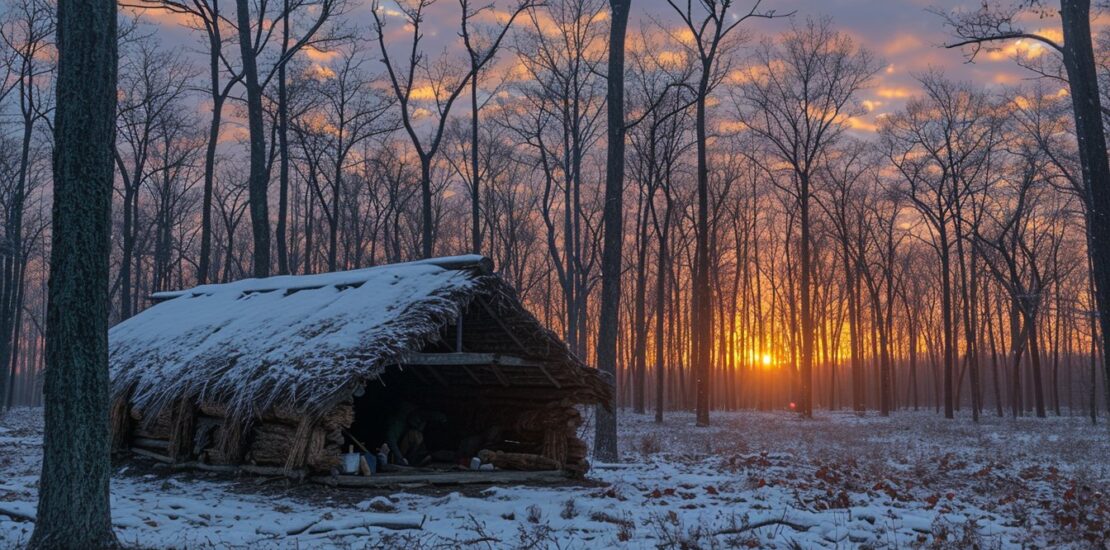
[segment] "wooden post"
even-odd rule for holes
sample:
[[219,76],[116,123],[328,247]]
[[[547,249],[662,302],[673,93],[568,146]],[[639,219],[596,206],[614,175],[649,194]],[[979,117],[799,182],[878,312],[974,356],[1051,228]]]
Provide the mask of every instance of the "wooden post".
[[175,461],[181,458],[187,459],[191,456],[194,433],[195,412],[191,400],[183,399],[178,402],[172,420],[172,424],[167,451],[167,455]]
[[462,312],[460,311],[457,317],[456,322],[456,352],[462,353],[463,349],[463,339],[462,335],[463,323]]

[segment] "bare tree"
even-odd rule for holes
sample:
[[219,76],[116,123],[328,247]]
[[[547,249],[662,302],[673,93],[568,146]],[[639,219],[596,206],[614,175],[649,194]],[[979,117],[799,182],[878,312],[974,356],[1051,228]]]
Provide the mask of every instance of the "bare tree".
[[854,411],[861,415],[866,409],[863,372],[863,348],[861,308],[861,259],[865,251],[857,227],[856,207],[862,202],[862,197],[878,178],[875,172],[881,160],[868,143],[861,141],[848,141],[825,151],[818,167],[821,171],[820,178],[824,183],[816,192],[817,203],[824,211],[832,226],[840,245],[840,256],[844,290],[847,300],[848,343],[853,404]]
[[[589,152],[600,136],[599,120],[603,104],[599,81],[602,47],[605,37],[601,27],[604,4],[596,0],[562,0],[546,6],[544,10],[533,9],[528,12],[531,24],[515,46],[527,78],[514,87],[519,103],[507,109],[504,123],[535,155],[527,160],[542,180],[541,218],[545,228],[548,256],[562,291],[564,318],[563,331],[573,352],[585,355],[587,348],[588,297],[596,279],[597,247],[591,246],[600,228],[594,222],[597,213],[589,206],[589,190],[583,183]],[[562,37],[544,30],[545,19],[562,31]]]
[[[994,2],[984,2],[978,10],[939,13],[957,38],[947,47],[968,49],[969,58],[973,60],[983,47],[995,42],[1022,39],[1032,40],[1044,45],[1057,54],[1064,67],[1070,93],[1083,189],[1083,201],[1088,219],[1089,247],[1100,324],[1103,349],[1110,349],[1110,161],[1103,122],[1104,109],[1098,87],[1099,83],[1091,30],[1090,0],[1060,0],[1058,12],[1063,30],[1063,43],[1046,35],[1028,31],[1022,25],[1022,15],[1030,11],[1034,13],[1049,9],[1047,0],[1029,0],[1005,7]],[[1110,380],[1110,362],[1104,362],[1104,378]],[[1110,403],[1110,383],[1105,390]]]
[[472,9],[469,0],[459,0],[464,17],[461,32],[469,63],[470,103],[470,152],[469,183],[471,198],[471,249],[476,253],[482,253],[481,196],[481,171],[479,167],[479,137],[480,111],[483,103],[479,102],[479,88],[482,73],[495,57],[504,39],[520,14],[534,7],[536,3],[531,0],[525,0],[518,2],[504,22],[488,30],[468,28],[467,20],[472,19],[483,11],[491,11],[495,8],[493,4]]
[[139,198],[142,187],[152,175],[153,149],[165,129],[161,127],[170,111],[187,98],[187,85],[193,74],[186,62],[177,54],[160,49],[151,38],[135,42],[131,51],[125,53],[120,76],[120,92],[117,136],[119,140],[115,150],[115,158],[122,184],[119,194],[122,200],[121,255],[117,280],[112,286],[113,294],[118,294],[120,306],[119,317],[122,321],[132,316],[139,307],[134,301],[136,250],[139,227]]
[[[268,203],[269,171],[264,123],[263,92],[265,85],[273,75],[260,77],[258,58],[275,29],[267,15],[267,0],[259,0],[256,17],[252,20],[250,0],[236,0],[236,23],[247,108],[250,152],[249,200],[253,242],[253,274],[257,277],[269,277],[271,262],[270,224]],[[283,40],[281,56],[274,67],[281,71],[287,62],[303,48],[314,43],[317,33],[331,17],[341,11],[344,0],[321,0],[315,7],[313,20],[291,47]],[[288,1],[275,19],[286,21],[294,8]]]
[[16,166],[4,206],[3,240],[0,244],[0,406],[9,407],[14,367],[12,360],[18,349],[19,318],[23,303],[26,262],[24,235],[24,217],[31,189],[34,158],[33,148],[36,128],[48,120],[52,105],[47,96],[54,65],[49,55],[54,39],[54,10],[50,4],[41,0],[15,0],[0,25],[0,39],[10,54],[3,60],[5,82],[0,85],[0,100],[14,93],[18,101],[18,113],[21,126]]
[[[317,126],[319,136],[323,139],[331,170],[321,171],[318,178],[312,178],[310,184],[322,206],[326,206],[323,212],[329,228],[327,263],[329,272],[338,270],[338,252],[341,209],[346,188],[344,180],[345,173],[351,169],[349,160],[351,152],[365,140],[393,131],[396,127],[386,114],[393,104],[389,97],[373,89],[372,83],[362,71],[361,64],[353,50],[344,55],[327,70],[329,74],[318,80],[309,77],[309,93],[317,96],[322,103],[317,108],[297,115],[307,119],[305,123]],[[327,183],[330,197],[324,197],[321,183]]]
[[732,0],[699,0],[682,5],[674,0],[667,0],[668,4],[681,19],[685,29],[691,35],[689,41],[675,37],[691,54],[699,70],[694,92],[696,113],[695,124],[697,151],[697,182],[696,254],[693,276],[693,289],[691,303],[693,340],[692,361],[696,378],[697,396],[697,425],[709,426],[710,361],[712,314],[710,281],[709,218],[709,172],[707,146],[707,106],[709,95],[720,81],[729,64],[728,53],[739,43],[733,33],[742,23],[755,18],[773,18],[778,16],[774,10],[761,10],[762,0],[755,0],[746,12],[734,13]]
[[[756,52],[756,63],[748,69],[748,76],[735,99],[741,120],[767,147],[751,156],[753,161],[766,166],[766,171],[773,176],[786,173],[770,179],[792,195],[799,209],[800,235],[801,381],[798,411],[804,418],[812,416],[815,323],[812,309],[813,289],[811,198],[814,193],[815,178],[826,151],[835,144],[847,129],[850,118],[862,114],[862,108],[855,99],[857,92],[865,86],[877,70],[878,64],[867,50],[859,49],[849,37],[833,30],[831,20],[822,19],[795,26],[775,43],[767,42]],[[781,164],[788,167],[783,171],[772,165]]]
[[941,265],[941,308],[943,319],[944,404],[946,417],[954,418],[955,396],[953,384],[956,343],[952,281],[952,250],[958,237],[955,226],[961,205],[989,170],[991,154],[1001,138],[994,106],[986,95],[961,84],[952,83],[935,74],[929,74],[920,79],[926,96],[909,101],[904,111],[884,119],[881,130],[885,149],[890,160],[901,176],[904,192],[929,229],[930,243],[938,255]]
[[[205,153],[201,227],[200,231],[201,239],[197,272],[197,281],[202,284],[208,281],[211,262],[211,217],[215,164],[224,106],[234,87],[241,81],[243,73],[232,68],[224,53],[224,45],[231,38],[223,36],[222,25],[226,20],[221,13],[218,1],[196,0],[189,2],[178,2],[170,0],[150,0],[134,4],[120,4],[129,7],[161,10],[192,17],[192,28],[203,30],[207,48],[208,92],[211,103],[211,111]],[[226,73],[228,79],[222,80]]]
[[[407,26],[412,28],[411,46],[404,65],[398,65],[393,59],[386,44],[385,32],[386,24],[384,9],[377,0],[370,6],[374,24],[373,28],[391,88],[399,105],[401,122],[421,163],[422,217],[422,255],[429,258],[434,254],[433,203],[431,175],[433,162],[441,144],[450,110],[473,75],[472,71],[461,74],[445,59],[429,62],[421,48],[426,11],[437,0],[417,0],[412,4],[398,4]],[[421,138],[415,119],[418,102],[430,103],[435,107],[434,120],[428,123],[431,127],[427,140]],[[462,35],[467,36],[470,19],[477,13],[469,10],[467,2],[462,2],[460,25]],[[496,47],[485,51],[486,58],[479,64],[479,70],[496,53]]]

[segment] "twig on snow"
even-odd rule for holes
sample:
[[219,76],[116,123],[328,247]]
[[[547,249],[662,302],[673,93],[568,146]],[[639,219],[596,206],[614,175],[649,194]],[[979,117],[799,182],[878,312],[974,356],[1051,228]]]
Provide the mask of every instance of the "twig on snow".
[[756,529],[773,525],[787,526],[797,531],[804,532],[813,526],[800,524],[783,519],[768,519],[759,522],[748,524],[738,527],[719,530],[714,532],[714,536],[739,534]]

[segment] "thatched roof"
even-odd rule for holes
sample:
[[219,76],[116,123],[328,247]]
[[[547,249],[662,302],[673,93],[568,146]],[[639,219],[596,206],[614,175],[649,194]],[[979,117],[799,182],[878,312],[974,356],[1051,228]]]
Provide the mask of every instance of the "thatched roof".
[[596,370],[585,366],[565,345],[524,309],[511,286],[493,272],[490,261],[480,256],[457,256],[316,275],[274,277],[195,287],[189,290],[155,294],[156,305],[112,328],[109,334],[113,402],[127,399],[134,410],[157,413],[165,406],[182,399],[221,405],[235,418],[248,419],[275,408],[289,408],[316,416],[343,400],[409,352],[418,351],[441,335],[474,300],[510,319],[514,340],[525,342],[531,359],[541,360],[596,400],[608,399],[612,390]]

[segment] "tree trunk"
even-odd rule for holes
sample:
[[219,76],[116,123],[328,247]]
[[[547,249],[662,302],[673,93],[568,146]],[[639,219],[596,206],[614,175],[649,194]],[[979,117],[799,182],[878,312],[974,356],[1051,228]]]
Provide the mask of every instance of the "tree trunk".
[[659,249],[658,253],[659,261],[656,276],[656,292],[655,359],[656,379],[655,398],[655,423],[663,423],[665,375],[666,371],[664,349],[664,331],[666,288],[666,274],[668,270],[668,238],[670,218],[669,203],[668,209],[665,213],[662,227],[659,233],[658,243]]
[[[603,246],[601,266],[602,276],[598,339],[596,349],[597,367],[615,379],[617,355],[616,343],[619,326],[619,305],[621,290],[621,276],[623,224],[622,202],[624,173],[625,122],[624,117],[624,63],[626,26],[631,0],[610,0],[611,18],[607,90],[607,120],[608,132],[605,201],[603,213]],[[594,456],[600,461],[613,462],[618,461],[616,404],[611,402],[609,407],[597,407]]]
[[431,158],[421,154],[420,162],[421,166],[422,231],[421,250],[422,258],[432,258],[434,251],[433,206],[430,173]]
[[703,61],[701,69],[701,78],[697,92],[695,121],[697,160],[697,202],[695,263],[693,273],[691,320],[692,349],[691,358],[696,387],[696,425],[704,427],[709,425],[710,358],[709,351],[711,341],[709,333],[711,322],[709,272],[708,175],[706,113],[709,84],[713,67],[711,62]]
[[955,353],[952,305],[950,267],[947,234],[942,230],[939,235],[942,278],[942,297],[943,337],[943,384],[944,414],[946,418],[954,418],[953,358]]
[[1031,382],[1034,395],[1034,404],[1037,417],[1042,418],[1046,417],[1046,411],[1042,378],[1042,373],[1039,340],[1037,325],[1036,320],[1034,315],[1030,314],[1026,316],[1026,331],[1028,339],[1029,353],[1028,353],[1031,366],[1032,381]]
[[116,2],[103,0],[84,1],[60,0],[57,7],[57,41],[58,61],[53,161],[54,195],[52,214],[52,251],[48,291],[43,459],[36,524],[30,543],[31,548],[101,548],[117,546],[111,526],[109,489],[110,461],[108,350],[108,293],[113,165],[113,147],[115,135],[117,55]]
[[252,226],[253,246],[253,276],[258,277],[268,277],[270,266],[270,235],[268,211],[268,180],[261,86],[259,80],[251,29],[250,4],[248,0],[236,0],[237,22],[239,36],[241,59],[247,98],[247,106],[250,152],[249,185],[249,208]]
[[[215,158],[218,144],[224,97],[218,93],[218,82],[213,80],[212,114],[205,154],[204,177],[202,200],[201,239],[200,254],[197,271],[197,284],[207,284],[211,268],[212,215],[212,204],[214,185]],[[212,70],[213,78],[218,78],[219,64],[218,58],[214,54],[212,62]]]
[[472,58],[471,91],[471,118],[470,122],[471,158],[471,237],[472,251],[477,254],[482,254],[482,239],[480,213],[480,184],[479,161],[479,130],[478,73]]
[[646,353],[647,321],[646,316],[647,290],[646,258],[648,246],[647,237],[648,218],[647,213],[647,205],[643,204],[640,210],[640,215],[637,245],[636,281],[635,282],[633,311],[633,407],[635,413],[641,414],[645,413],[646,391]]
[[799,201],[800,211],[801,239],[800,264],[801,322],[802,340],[801,344],[800,395],[798,406],[799,412],[803,418],[812,418],[813,394],[814,329],[812,305],[811,276],[811,255],[809,201],[809,176],[803,173],[800,177]]
[[[1089,0],[1060,0],[1060,11],[1065,48],[1063,58],[1068,77],[1075,121],[1079,155],[1088,206],[1090,255],[1092,260],[1101,335],[1103,349],[1110,349],[1110,162],[1107,155],[1106,142],[1102,119],[1098,77],[1091,38]],[[1110,370],[1106,370],[1105,376],[1110,381]],[[1110,369],[1110,362],[1106,362],[1103,369]]]
[[[278,216],[276,227],[277,268],[279,274],[286,274],[290,273],[288,255],[287,231],[289,176],[288,120],[288,104],[286,78],[286,61],[279,61],[277,76],[278,94],[278,126],[277,130],[279,161],[279,193]],[[289,0],[283,0],[283,10],[285,15],[282,19],[282,59],[288,50],[290,34],[289,29]]]

